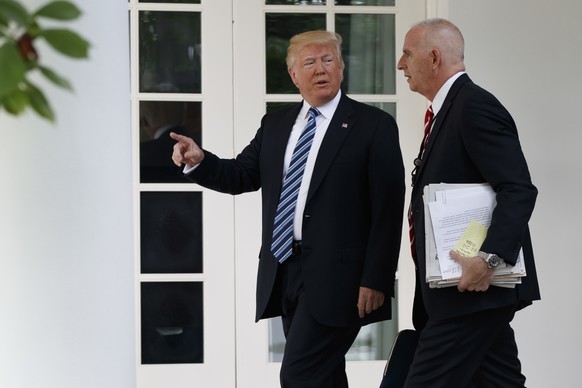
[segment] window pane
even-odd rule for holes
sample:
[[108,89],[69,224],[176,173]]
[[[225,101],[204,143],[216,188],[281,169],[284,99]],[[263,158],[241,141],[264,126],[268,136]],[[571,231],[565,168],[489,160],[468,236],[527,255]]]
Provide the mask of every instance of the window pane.
[[141,287],[141,351],[142,364],[204,363],[203,342],[203,284],[199,282],[142,282]]
[[288,47],[290,38],[296,34],[310,30],[325,29],[325,14],[291,14],[267,13],[266,16],[266,84],[267,93],[276,94],[297,94],[298,90],[290,79],[285,62]]
[[397,318],[393,313],[393,318],[390,320],[378,322],[362,327],[346,356],[346,361],[359,361],[382,360],[388,360],[393,341],[397,333]]
[[201,93],[201,34],[200,13],[194,12],[178,12],[140,11],[139,16],[139,72],[140,92]]
[[203,268],[202,250],[202,193],[198,192],[141,192],[141,273],[201,273]]
[[266,0],[265,3],[267,5],[326,5],[326,0]]
[[395,55],[395,26],[393,14],[337,14],[335,18],[336,30],[343,38],[343,55],[346,66],[344,72],[343,90],[348,93],[365,94],[395,94],[395,76],[396,72]]
[[192,138],[201,146],[201,102],[144,101],[140,101],[140,182],[145,183],[173,183],[188,182],[184,177],[182,172],[183,168],[175,166],[171,158],[175,141],[168,136],[172,131]]
[[201,3],[200,0],[139,0],[140,3],[184,3],[195,4],[199,4]]
[[381,109],[390,114],[396,119],[396,103],[392,102],[365,102],[369,105],[371,105]]
[[266,105],[266,113],[270,112],[293,106],[298,104],[299,100],[296,102],[268,102]]
[[367,6],[394,6],[395,4],[395,0],[336,0],[335,3],[337,5],[342,5]]

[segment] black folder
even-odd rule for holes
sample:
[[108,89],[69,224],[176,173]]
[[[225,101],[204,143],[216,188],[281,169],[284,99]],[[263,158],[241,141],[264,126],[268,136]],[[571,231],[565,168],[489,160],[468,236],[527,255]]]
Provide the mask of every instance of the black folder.
[[385,368],[381,383],[379,388],[402,388],[406,379],[418,342],[419,334],[416,330],[410,329],[404,329],[399,332],[395,339]]

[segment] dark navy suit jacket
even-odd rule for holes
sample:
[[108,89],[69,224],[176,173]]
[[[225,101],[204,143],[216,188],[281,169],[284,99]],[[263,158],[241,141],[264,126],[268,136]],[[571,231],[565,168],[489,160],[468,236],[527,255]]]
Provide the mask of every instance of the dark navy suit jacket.
[[[320,323],[332,326],[354,326],[391,318],[390,296],[394,296],[394,284],[400,245],[403,214],[404,188],[404,171],[396,124],[392,116],[376,108],[354,101],[343,94],[320,147],[309,188],[303,219],[302,239],[303,251],[301,262],[304,293],[309,311]],[[235,159],[222,159],[205,150],[205,159],[189,176],[197,183],[218,191],[235,194],[262,189],[262,247],[260,252],[257,285],[256,320],[281,315],[280,301],[272,297],[278,263],[270,251],[273,220],[281,188],[284,158],[289,136],[302,104],[298,104],[293,107],[266,114],[254,138]],[[362,320],[356,312],[360,285],[386,293],[385,305]]]
[[[445,319],[478,311],[516,304],[522,306],[529,304],[540,297],[528,222],[533,211],[538,191],[532,183],[527,165],[521,148],[515,123],[510,114],[492,94],[474,84],[467,75],[463,73],[453,84],[446,97],[443,105],[436,117],[422,161],[415,175],[411,201],[416,237],[417,293],[415,297],[414,316],[415,327],[422,328],[426,313],[434,319]],[[494,210],[491,224],[481,250],[485,252],[497,254],[510,264],[514,264],[522,247],[524,252],[527,275],[522,284],[513,289],[491,286],[487,292],[459,292],[456,287],[430,289],[425,280],[425,231],[422,193],[425,186],[431,183],[479,183],[488,182],[496,193],[497,204]]]

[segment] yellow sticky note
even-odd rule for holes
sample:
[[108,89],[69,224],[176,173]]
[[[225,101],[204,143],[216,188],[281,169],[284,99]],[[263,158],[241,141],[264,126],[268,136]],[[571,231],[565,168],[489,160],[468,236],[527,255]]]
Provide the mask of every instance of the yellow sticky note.
[[462,255],[467,257],[471,257],[476,256],[482,244],[485,239],[487,232],[487,228],[476,221],[472,220],[469,224],[465,230],[457,243],[454,248],[455,251]]

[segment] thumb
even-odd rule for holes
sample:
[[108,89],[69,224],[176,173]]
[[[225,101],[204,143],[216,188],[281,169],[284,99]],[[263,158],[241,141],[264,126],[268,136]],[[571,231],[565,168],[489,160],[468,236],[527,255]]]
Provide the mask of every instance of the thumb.
[[465,256],[464,256],[453,250],[452,249],[449,253],[450,257],[456,262],[460,264],[461,264],[462,261],[465,260]]

